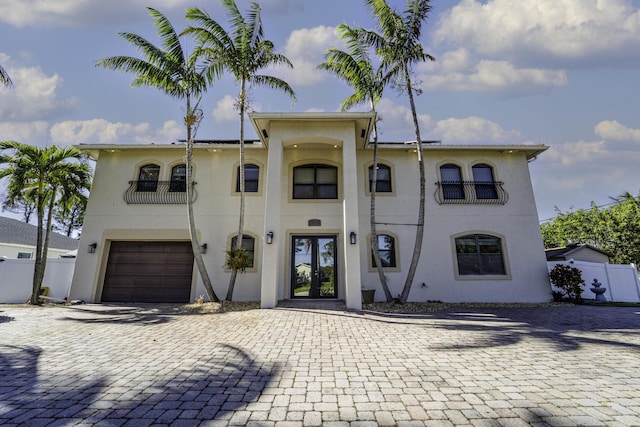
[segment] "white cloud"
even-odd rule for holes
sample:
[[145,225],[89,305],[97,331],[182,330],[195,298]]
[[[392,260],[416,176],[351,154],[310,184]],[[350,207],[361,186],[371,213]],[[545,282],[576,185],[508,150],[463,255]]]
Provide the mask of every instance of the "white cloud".
[[464,143],[462,144],[475,143],[519,143],[523,136],[517,131],[513,130],[509,131],[504,129],[494,122],[478,117],[473,116],[461,119],[453,118],[437,121],[434,128],[432,129],[432,133],[437,139],[441,139],[443,143],[447,144]]
[[60,114],[73,108],[80,102],[75,98],[59,99],[57,95],[57,91],[64,81],[58,74],[46,75],[40,67],[13,67],[9,65],[5,67],[14,84],[12,88],[0,90],[3,99],[0,105],[0,119],[11,120],[27,120],[48,118]]
[[[126,19],[131,19],[131,14],[137,14],[147,6],[149,2],[145,0],[131,0],[124,2],[118,2],[87,0],[57,0],[53,1],[31,0],[1,0],[0,5],[0,22],[5,22],[17,27],[78,26],[101,24],[108,21],[121,22]],[[153,7],[163,11],[172,8],[178,8],[183,10],[185,6],[191,5],[190,0],[154,0]]]
[[0,140],[11,140],[34,145],[38,145],[45,146],[48,142],[48,136],[49,124],[44,121],[35,121],[33,122],[0,122]]
[[442,60],[428,65],[427,74],[419,76],[426,88],[432,90],[474,91],[484,92],[488,91],[522,95],[535,93],[555,87],[567,85],[567,77],[564,71],[549,70],[530,68],[517,68],[506,61],[484,60],[474,63],[470,53],[464,49],[459,49],[444,54]]
[[54,124],[50,129],[51,139],[54,144],[65,145],[84,143],[149,143],[153,142],[160,143],[167,143],[184,137],[184,129],[174,121],[167,121],[158,129],[152,129],[150,124],[145,122],[137,124],[132,124],[119,122],[115,123],[102,119],[93,119],[81,121],[66,121]]
[[283,53],[293,63],[294,69],[283,69],[284,78],[290,85],[312,85],[324,79],[328,75],[326,72],[315,69],[317,65],[324,61],[324,54],[329,47],[338,45],[340,42],[335,32],[335,28],[326,26],[320,26],[309,29],[301,29],[292,31],[288,39]]
[[616,121],[609,121],[601,121],[596,125],[594,130],[597,135],[606,140],[623,141],[640,142],[640,129],[632,129],[627,127]]
[[434,40],[436,46],[445,43],[455,46],[465,46],[480,54],[505,58],[520,64],[538,64],[547,67],[551,64],[570,64],[611,65],[611,61],[628,61],[631,57],[637,63],[640,59],[640,11],[627,0],[548,0],[526,1],[502,0],[463,0],[441,16],[436,25]]
[[216,105],[212,111],[211,116],[216,123],[230,122],[239,120],[239,113],[235,106],[235,100],[233,96],[227,95],[217,102]]
[[[427,114],[419,114],[418,118],[422,140],[439,140],[446,144],[503,143],[522,143],[523,137],[517,130],[505,130],[498,124],[489,120],[474,116],[463,118],[451,118],[440,120],[435,120]],[[412,116],[409,108],[402,105],[397,104],[384,97],[379,103],[376,109],[383,119],[378,125],[381,133],[380,140],[385,141],[398,140],[407,141],[415,139]]]
[[[545,158],[564,167],[573,166],[579,166],[585,173],[584,166],[588,164],[598,165],[603,160],[610,157],[610,153],[607,149],[605,141],[588,141],[580,140],[551,145],[549,150],[544,154]],[[601,167],[605,165],[600,164]]]

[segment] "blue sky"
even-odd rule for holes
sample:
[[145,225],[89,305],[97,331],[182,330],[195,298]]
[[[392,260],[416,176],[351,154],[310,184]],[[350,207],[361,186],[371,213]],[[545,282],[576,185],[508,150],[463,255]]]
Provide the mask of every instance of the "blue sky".
[[[637,195],[640,190],[640,0],[431,0],[433,8],[423,34],[423,45],[437,60],[414,68],[423,92],[417,99],[423,139],[439,139],[445,144],[545,144],[551,148],[530,165],[540,219],[553,217],[555,205],[563,211],[611,202],[609,198],[627,191]],[[184,9],[190,6],[200,6],[222,22],[227,22],[218,0],[108,0],[0,0],[0,62],[14,81],[13,89],[0,89],[0,140],[15,140],[36,145],[69,145],[83,143],[165,143],[184,137],[182,104],[152,89],[130,88],[131,76],[94,67],[93,61],[111,55],[136,54],[116,32],[124,31],[140,34],[157,44],[154,26],[144,6],[151,6],[166,14],[177,29],[185,28]],[[271,74],[287,79],[299,98],[295,105],[282,93],[260,89],[252,93],[254,111],[336,111],[349,89],[333,77],[314,69],[329,46],[341,46],[333,29],[341,23],[372,28],[372,23],[361,0],[261,0],[265,34],[294,63],[294,70],[270,70]],[[231,107],[238,88],[227,77],[211,86],[203,102],[204,118],[196,136],[203,139],[238,138],[237,112]],[[408,102],[389,88],[378,108],[383,116],[381,140],[412,140]],[[388,0],[392,6],[402,9],[403,0]],[[249,1],[237,0],[242,11],[247,10]],[[247,126],[248,137],[254,137],[253,130]]]

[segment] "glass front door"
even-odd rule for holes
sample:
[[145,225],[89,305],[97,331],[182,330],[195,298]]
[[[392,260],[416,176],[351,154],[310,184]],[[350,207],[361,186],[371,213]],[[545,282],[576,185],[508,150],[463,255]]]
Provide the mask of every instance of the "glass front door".
[[337,298],[336,265],[336,250],[337,236],[292,236],[292,257],[291,298]]

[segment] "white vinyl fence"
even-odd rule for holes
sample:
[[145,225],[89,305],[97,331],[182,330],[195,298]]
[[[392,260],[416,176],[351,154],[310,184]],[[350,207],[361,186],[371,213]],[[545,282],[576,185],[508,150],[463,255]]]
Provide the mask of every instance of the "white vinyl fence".
[[626,265],[602,263],[595,263],[575,260],[573,261],[560,261],[548,262],[548,268],[550,272],[556,264],[563,264],[580,269],[585,283],[582,296],[585,299],[594,299],[595,295],[590,289],[595,278],[607,289],[604,295],[607,301],[620,302],[640,302],[640,286],[637,269],[635,265]]
[[[35,260],[31,259],[4,259],[0,264],[0,303],[25,303],[31,293]],[[75,265],[75,259],[58,258],[49,258],[46,265],[45,274],[42,285],[49,288],[48,297],[51,297],[53,301],[58,300],[62,300],[68,296],[70,288]]]

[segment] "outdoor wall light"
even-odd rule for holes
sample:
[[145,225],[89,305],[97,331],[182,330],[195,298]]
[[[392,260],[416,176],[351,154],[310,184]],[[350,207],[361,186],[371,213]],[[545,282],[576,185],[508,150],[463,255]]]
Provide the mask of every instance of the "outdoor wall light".
[[266,235],[266,243],[268,244],[272,244],[273,242],[274,233],[271,231],[269,231]]
[[352,231],[350,234],[350,244],[355,245],[357,241],[356,238],[356,233]]
[[88,253],[94,253],[96,252],[97,244],[98,243],[93,243],[88,245]]
[[203,243],[201,246],[201,252],[202,254],[206,254],[208,246],[207,243]]

